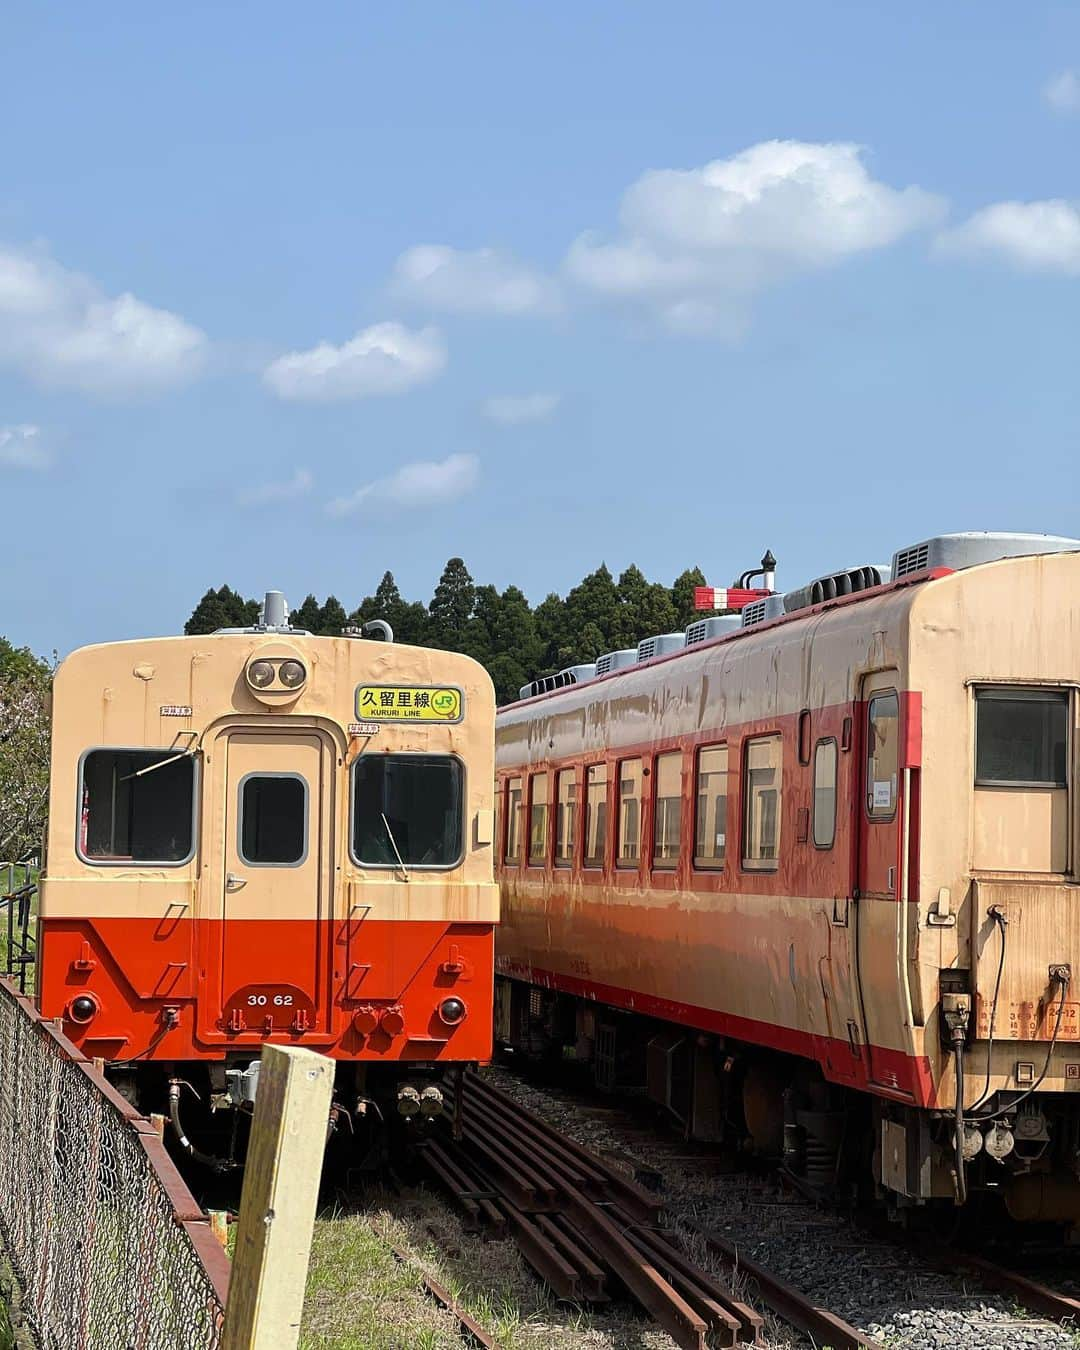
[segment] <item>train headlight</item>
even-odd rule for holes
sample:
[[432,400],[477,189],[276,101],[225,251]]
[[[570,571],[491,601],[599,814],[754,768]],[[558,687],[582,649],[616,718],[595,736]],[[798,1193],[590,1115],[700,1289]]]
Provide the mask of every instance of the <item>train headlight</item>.
[[307,673],[303,664],[295,660],[286,660],[281,665],[278,672],[281,683],[290,688],[297,688],[304,683]]
[[88,1023],[97,1013],[100,1005],[96,997],[91,994],[82,994],[72,1000],[68,1007],[68,1016],[71,1021],[81,1025]]
[[438,1009],[438,1014],[441,1020],[448,1026],[454,1027],[464,1020],[467,1011],[466,1006],[460,998],[451,997],[442,1001]]
[[1013,1150],[1015,1143],[1013,1132],[1004,1124],[1000,1122],[995,1122],[985,1136],[984,1146],[988,1155],[1001,1163]]
[[267,660],[256,660],[248,668],[248,679],[253,687],[261,689],[270,685],[274,679],[274,666]]
[[963,1136],[962,1149],[964,1160],[970,1163],[982,1150],[984,1142],[982,1134],[976,1125],[965,1124]]

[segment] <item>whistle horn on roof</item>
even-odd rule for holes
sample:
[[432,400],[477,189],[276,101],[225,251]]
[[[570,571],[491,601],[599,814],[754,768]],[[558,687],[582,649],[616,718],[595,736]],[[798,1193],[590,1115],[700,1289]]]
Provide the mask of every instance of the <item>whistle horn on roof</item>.
[[743,573],[736,584],[740,588],[747,588],[752,579],[760,576],[762,580],[762,588],[771,592],[775,590],[775,570],[777,566],[777,560],[770,550],[766,550],[758,569],[749,570]]

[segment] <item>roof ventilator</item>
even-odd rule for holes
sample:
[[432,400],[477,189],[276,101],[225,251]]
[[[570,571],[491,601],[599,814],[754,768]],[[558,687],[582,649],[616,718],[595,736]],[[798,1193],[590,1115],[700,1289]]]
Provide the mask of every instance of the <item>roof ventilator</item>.
[[784,597],[779,594],[774,594],[753,602],[744,607],[741,612],[741,626],[745,628],[782,616],[785,612]]
[[591,663],[584,663],[563,669],[557,673],[537,678],[519,689],[519,698],[524,699],[551,692],[572,685],[587,682],[596,676],[596,665]]
[[290,611],[284,594],[279,591],[266,591],[261,614],[257,623],[248,627],[228,627],[215,630],[212,635],[228,635],[266,633],[282,633],[311,636],[308,630],[293,627],[290,622]]
[[726,615],[700,619],[689,625],[685,631],[685,643],[687,647],[723,636],[741,628],[741,618],[737,615]]
[[637,662],[644,662],[658,656],[669,654],[684,648],[686,644],[685,633],[679,632],[652,636],[644,639],[638,644],[637,653]]
[[1012,557],[1080,551],[1080,540],[1054,535],[1000,532],[962,532],[933,537],[895,552],[892,563],[892,575],[894,579],[935,568],[957,570]]
[[844,596],[866,590],[888,582],[891,576],[890,566],[883,564],[874,564],[845,569],[819,578],[806,585],[785,593],[783,599],[785,612],[789,613]]

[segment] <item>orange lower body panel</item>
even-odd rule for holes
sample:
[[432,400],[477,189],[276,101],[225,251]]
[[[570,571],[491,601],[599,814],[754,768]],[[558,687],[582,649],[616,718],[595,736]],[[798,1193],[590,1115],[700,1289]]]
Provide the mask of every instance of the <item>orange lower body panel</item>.
[[88,1055],[113,1060],[139,1055],[141,1061],[218,1060],[231,1051],[250,1053],[266,1043],[303,1045],[337,1058],[370,1061],[486,1061],[492,1053],[494,925],[427,921],[193,920],[167,917],[160,919],[45,919],[41,920],[38,1000],[43,1016],[63,1019],[65,1033]]

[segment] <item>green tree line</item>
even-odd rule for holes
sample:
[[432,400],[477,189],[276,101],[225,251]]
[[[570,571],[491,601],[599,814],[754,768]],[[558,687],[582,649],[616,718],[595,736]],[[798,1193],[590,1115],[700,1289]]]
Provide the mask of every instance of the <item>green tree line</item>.
[[49,732],[48,696],[52,671],[49,664],[36,658],[26,648],[17,648],[0,636],[0,863],[19,860],[41,846],[48,788]]
[[[575,663],[592,661],[604,652],[635,646],[644,636],[680,630],[699,616],[693,609],[694,587],[707,584],[699,567],[687,568],[670,585],[650,580],[633,564],[615,578],[604,563],[563,596],[553,592],[534,608],[517,586],[477,585],[461,557],[448,560],[429,603],[404,599],[391,572],[385,572],[376,589],[350,611],[332,594],[321,603],[312,593],[290,614],[293,625],[321,635],[339,636],[343,627],[382,618],[392,626],[396,641],[462,652],[482,662],[491,675],[499,704],[513,700],[528,680]],[[222,627],[247,627],[259,620],[260,601],[245,598],[229,586],[205,592],[184,628],[187,634],[205,634]]]

